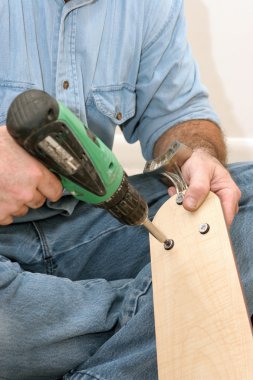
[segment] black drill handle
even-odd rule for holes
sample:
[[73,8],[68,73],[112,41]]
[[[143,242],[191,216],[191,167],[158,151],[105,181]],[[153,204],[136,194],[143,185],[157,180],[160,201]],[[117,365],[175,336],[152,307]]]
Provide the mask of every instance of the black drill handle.
[[11,136],[22,146],[24,146],[26,139],[30,137],[37,130],[47,124],[55,120],[57,120],[59,112],[59,107],[58,103],[55,99],[45,92],[37,89],[33,89],[24,92],[17,96],[11,104],[7,114],[7,129]]

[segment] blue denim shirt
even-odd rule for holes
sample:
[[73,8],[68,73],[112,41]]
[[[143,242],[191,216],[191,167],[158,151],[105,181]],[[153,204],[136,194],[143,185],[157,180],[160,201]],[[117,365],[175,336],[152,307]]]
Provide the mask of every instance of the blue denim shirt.
[[[111,148],[116,125],[120,125],[128,142],[140,141],[143,154],[146,159],[151,159],[155,142],[168,128],[190,119],[208,119],[218,123],[216,115],[210,106],[206,90],[200,82],[199,73],[186,39],[186,30],[182,0],[72,0],[66,3],[62,0],[1,0],[0,5],[0,35],[1,47],[0,70],[0,125],[5,123],[7,110],[14,97],[28,88],[38,88],[43,89],[64,103],[80,118]],[[63,85],[67,81],[69,86]]]

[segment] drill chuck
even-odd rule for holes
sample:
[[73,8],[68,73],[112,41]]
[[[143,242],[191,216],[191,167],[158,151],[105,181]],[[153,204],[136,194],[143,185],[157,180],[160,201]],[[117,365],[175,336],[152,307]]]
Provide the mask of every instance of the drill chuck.
[[124,173],[121,184],[112,196],[107,201],[103,202],[100,206],[104,208],[120,221],[128,225],[139,225],[144,223],[147,218],[148,214],[148,208],[146,203],[139,193],[137,191],[129,182],[126,173]]
[[163,242],[165,247],[168,241],[170,245],[169,248],[164,249],[171,249],[174,243],[171,239],[167,239],[163,232],[154,225],[148,218],[148,206],[145,201],[133,186],[129,183],[126,173],[124,173],[121,185],[119,187],[112,197],[99,206],[104,208],[122,223],[133,226],[138,225],[143,225],[158,241]]

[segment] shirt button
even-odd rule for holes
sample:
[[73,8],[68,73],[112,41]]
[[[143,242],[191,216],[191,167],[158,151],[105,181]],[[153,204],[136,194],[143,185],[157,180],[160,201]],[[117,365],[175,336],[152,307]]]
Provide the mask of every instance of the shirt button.
[[69,88],[69,83],[66,79],[63,83],[63,87],[65,90]]
[[122,120],[122,116],[123,117],[121,112],[118,112],[116,116],[116,118],[118,121]]

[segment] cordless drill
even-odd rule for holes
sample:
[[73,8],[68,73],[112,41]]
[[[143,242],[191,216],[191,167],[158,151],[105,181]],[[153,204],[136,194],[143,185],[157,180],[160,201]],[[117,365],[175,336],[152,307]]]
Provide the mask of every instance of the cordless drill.
[[17,96],[9,107],[7,118],[7,127],[8,131],[18,144],[52,171],[60,177],[63,187],[78,199],[105,209],[121,222],[130,225],[143,225],[160,241],[164,243],[168,240],[165,236],[148,218],[148,208],[145,201],[133,186],[129,182],[126,174],[111,150],[66,107],[42,90],[28,90]]

